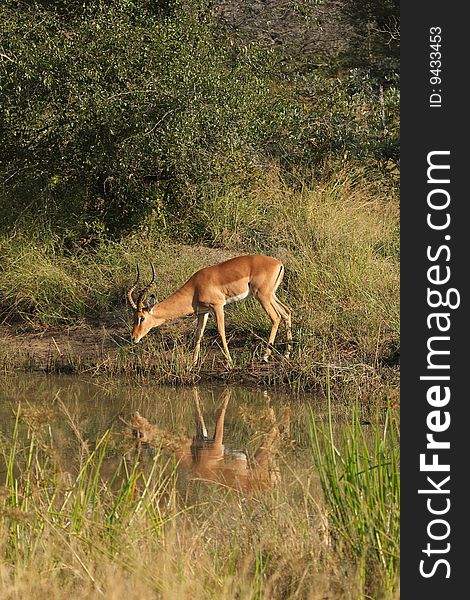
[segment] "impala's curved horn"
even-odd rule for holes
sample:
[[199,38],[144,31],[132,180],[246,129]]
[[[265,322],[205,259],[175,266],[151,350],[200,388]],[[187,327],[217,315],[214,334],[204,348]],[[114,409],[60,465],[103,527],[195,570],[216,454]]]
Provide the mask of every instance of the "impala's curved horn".
[[134,284],[133,285],[129,290],[127,294],[127,298],[132,308],[135,310],[137,309],[137,305],[133,299],[133,293],[136,287],[138,282],[139,282],[140,276],[139,266],[137,265],[136,269],[137,271],[137,278]]
[[155,267],[153,263],[151,263],[152,273],[152,278],[151,280],[139,293],[137,301],[137,308],[138,310],[142,310],[145,297],[146,294],[155,280],[156,274],[156,272]]

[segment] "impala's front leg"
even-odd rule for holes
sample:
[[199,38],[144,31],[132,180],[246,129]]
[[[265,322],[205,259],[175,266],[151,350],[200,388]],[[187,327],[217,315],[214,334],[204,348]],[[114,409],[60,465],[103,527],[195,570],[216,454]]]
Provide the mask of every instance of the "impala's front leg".
[[213,440],[216,446],[222,446],[223,442],[225,417],[227,408],[230,398],[231,394],[231,390],[228,390],[225,394],[224,401],[221,408],[215,427],[214,433]]
[[208,440],[208,434],[207,429],[202,412],[200,404],[200,400],[199,393],[197,388],[193,388],[194,396],[196,411],[196,440],[199,441]]
[[221,338],[224,353],[227,359],[229,367],[233,367],[233,362],[230,355],[227,343],[225,334],[224,313],[223,305],[214,305],[213,309],[217,324],[219,334]]
[[198,320],[196,338],[196,343],[193,354],[193,361],[192,365],[195,366],[197,363],[199,356],[201,342],[207,322],[210,313],[203,313],[198,315]]

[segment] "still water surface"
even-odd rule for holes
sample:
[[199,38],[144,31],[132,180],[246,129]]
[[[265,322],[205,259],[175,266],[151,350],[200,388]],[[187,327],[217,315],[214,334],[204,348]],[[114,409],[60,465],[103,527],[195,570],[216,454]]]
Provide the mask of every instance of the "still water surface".
[[44,431],[64,471],[76,474],[84,450],[92,450],[97,440],[109,429],[113,432],[113,440],[106,457],[102,475],[112,474],[125,449],[143,442],[147,448],[163,448],[168,455],[172,455],[189,478],[217,482],[246,491],[254,486],[263,487],[280,483],[286,479],[310,477],[313,469],[311,453],[309,449],[308,417],[311,406],[319,416],[325,412],[324,404],[311,396],[289,396],[283,393],[238,386],[211,386],[192,388],[165,387],[125,380],[108,382],[87,380],[74,376],[21,375],[3,379],[0,388],[0,433],[3,444],[7,444],[15,427],[16,415],[20,408],[19,437],[25,443],[32,429],[39,428],[44,439]]

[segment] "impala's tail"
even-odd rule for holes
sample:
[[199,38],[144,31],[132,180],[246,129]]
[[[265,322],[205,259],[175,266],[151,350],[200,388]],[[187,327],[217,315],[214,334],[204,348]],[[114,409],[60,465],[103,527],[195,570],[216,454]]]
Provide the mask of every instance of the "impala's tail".
[[274,288],[273,292],[275,292],[279,286],[282,281],[284,274],[285,269],[283,264],[281,264],[280,269],[274,284]]

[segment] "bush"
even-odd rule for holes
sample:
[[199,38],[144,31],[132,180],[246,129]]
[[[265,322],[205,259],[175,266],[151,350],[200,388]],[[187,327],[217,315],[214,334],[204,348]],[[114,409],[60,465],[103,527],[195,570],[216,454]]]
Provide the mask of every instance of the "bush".
[[189,223],[195,209],[217,188],[237,187],[247,192],[276,167],[292,185],[308,176],[321,174],[327,162],[367,161],[385,171],[397,158],[397,91],[393,86],[383,90],[365,70],[354,72],[342,82],[309,73],[295,81],[284,79],[279,53],[233,36],[215,19],[209,2],[193,0],[165,3],[119,1],[91,3],[17,3],[10,0],[0,8],[3,50],[0,91],[3,146],[0,155],[2,181],[0,227],[10,227],[26,214],[45,214],[57,231],[75,245],[106,234],[118,237],[151,223],[173,237],[193,240],[200,232]]

